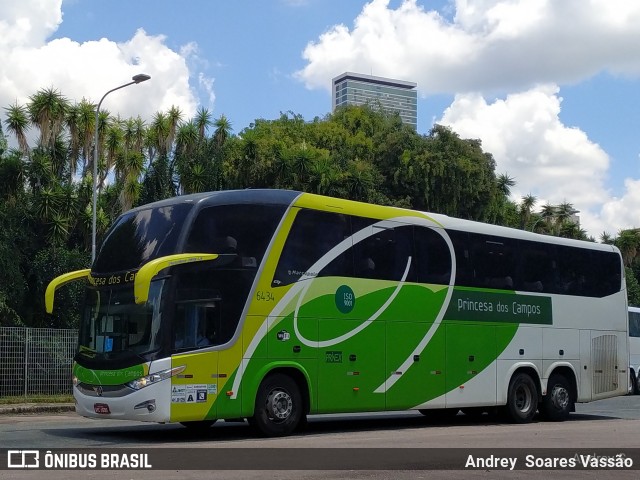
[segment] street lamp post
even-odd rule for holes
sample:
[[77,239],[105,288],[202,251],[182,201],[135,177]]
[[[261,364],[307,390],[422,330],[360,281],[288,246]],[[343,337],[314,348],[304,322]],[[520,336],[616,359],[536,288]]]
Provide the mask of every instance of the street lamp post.
[[97,106],[95,114],[95,127],[94,150],[93,173],[92,219],[92,250],[91,263],[93,264],[96,254],[96,234],[97,212],[97,197],[98,151],[99,131],[98,127],[100,106],[107,95],[114,91],[121,89],[130,85],[141,83],[152,78],[148,75],[144,74],[138,74],[132,77],[132,81],[119,86],[108,91],[103,95]]

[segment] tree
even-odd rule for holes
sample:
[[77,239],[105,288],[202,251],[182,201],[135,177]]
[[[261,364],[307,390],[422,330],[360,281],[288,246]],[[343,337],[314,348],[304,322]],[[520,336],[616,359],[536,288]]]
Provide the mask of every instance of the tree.
[[528,195],[521,197],[521,202],[519,210],[521,217],[521,229],[527,229],[527,225],[529,225],[531,218],[532,211],[535,206],[537,202],[537,197],[529,193]]
[[614,243],[620,249],[623,259],[624,265],[628,267],[631,266],[637,255],[640,248],[640,229],[628,229],[620,231]]
[[52,148],[57,137],[62,131],[69,107],[69,102],[59,91],[53,88],[42,89],[30,97],[30,102],[27,108],[30,121],[34,125],[40,130],[39,145],[47,149]]
[[223,113],[214,123],[215,129],[213,139],[217,147],[220,149],[223,147],[226,141],[229,137],[231,133],[232,127],[231,123]]
[[13,134],[16,138],[18,142],[19,148],[23,155],[28,156],[30,149],[26,134],[30,126],[27,110],[24,106],[18,105],[17,103],[7,108],[5,108],[7,117],[5,120],[5,124],[9,133]]
[[627,267],[626,266],[625,271],[626,284],[627,290],[628,302],[629,306],[633,306],[640,307],[640,283],[631,268]]

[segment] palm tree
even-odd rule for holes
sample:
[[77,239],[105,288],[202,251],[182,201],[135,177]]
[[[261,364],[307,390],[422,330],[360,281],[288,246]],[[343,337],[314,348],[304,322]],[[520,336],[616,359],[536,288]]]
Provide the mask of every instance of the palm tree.
[[554,222],[556,215],[556,206],[546,203],[541,210],[540,215],[546,226],[549,232],[553,232]]
[[176,135],[176,155],[185,156],[190,159],[194,154],[199,142],[201,138],[199,135],[198,126],[193,120],[187,122],[180,125]]
[[508,198],[511,193],[511,187],[516,186],[515,178],[509,176],[508,173],[498,175],[496,182],[498,190],[503,196]]
[[628,229],[626,230],[621,230],[618,235],[615,241],[615,245],[620,249],[625,266],[630,266],[638,254],[640,247],[640,229]]
[[78,132],[78,140],[82,148],[81,157],[82,155],[82,181],[86,178],[89,167],[92,161],[93,143],[93,139],[96,126],[96,106],[83,98],[78,105],[78,114],[77,118]]
[[73,177],[77,170],[77,166],[80,153],[80,146],[82,142],[79,135],[80,115],[80,108],[78,104],[70,105],[66,114],[65,121],[69,135],[69,152],[67,156],[67,160],[69,169],[69,184],[73,183]]
[[170,123],[168,117],[162,112],[156,112],[151,123],[150,127],[147,132],[147,137],[146,141],[149,152],[149,161],[153,162],[156,152],[162,157],[167,157],[169,151],[168,146],[168,140],[170,133]]
[[52,88],[48,88],[39,91],[29,97],[29,104],[27,107],[30,121],[40,129],[40,140],[38,143],[45,148],[52,148],[56,138],[62,131],[69,106],[69,102],[59,91]]
[[524,230],[528,224],[530,220],[532,211],[537,201],[537,197],[536,197],[530,193],[530,194],[521,197],[520,212],[522,220],[521,226]]
[[[103,155],[104,152],[105,140],[109,127],[110,121],[110,111],[102,109],[98,113],[98,124],[96,128],[98,128],[97,163],[98,180],[97,187],[99,192],[101,190],[105,177],[106,179],[108,165]],[[92,162],[97,160],[92,157]]]
[[198,129],[199,136],[202,140],[205,136],[206,131],[212,124],[211,115],[209,111],[202,107],[197,111],[194,121]]
[[614,245],[614,238],[607,232],[605,231],[600,234],[600,242],[604,244]]
[[[117,159],[123,157],[124,135],[122,128],[123,122],[118,118],[108,124],[105,135],[105,142],[104,142],[106,161],[106,168],[101,179],[101,183],[104,181],[110,170],[116,166]],[[118,172],[116,169],[116,180],[118,180]]]
[[222,148],[230,135],[232,130],[232,124],[223,113],[214,123],[215,129],[213,137],[214,141],[218,148]]
[[559,222],[562,223],[566,220],[570,219],[574,215],[578,212],[571,203],[565,201],[556,207],[556,216]]
[[12,133],[17,139],[19,148],[23,155],[28,156],[30,150],[27,138],[26,133],[30,126],[30,123],[26,107],[25,107],[16,103],[5,109],[7,117],[5,120],[5,124],[7,128],[8,132]]
[[166,148],[168,152],[170,152],[175,139],[176,133],[179,126],[182,120],[182,113],[178,107],[172,106],[169,110],[167,114],[168,128],[168,133],[166,141],[167,143]]

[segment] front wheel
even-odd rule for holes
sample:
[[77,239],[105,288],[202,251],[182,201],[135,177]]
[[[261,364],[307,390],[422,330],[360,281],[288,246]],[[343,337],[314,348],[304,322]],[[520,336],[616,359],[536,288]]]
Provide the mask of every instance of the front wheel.
[[271,437],[288,435],[294,431],[303,417],[303,406],[301,393],[296,383],[288,376],[281,374],[274,374],[264,379],[258,390],[254,415],[250,423],[256,427],[261,434]]
[[531,422],[537,410],[538,402],[538,398],[537,389],[535,383],[527,373],[518,373],[511,379],[508,390],[506,410],[510,419],[516,423],[527,423]]

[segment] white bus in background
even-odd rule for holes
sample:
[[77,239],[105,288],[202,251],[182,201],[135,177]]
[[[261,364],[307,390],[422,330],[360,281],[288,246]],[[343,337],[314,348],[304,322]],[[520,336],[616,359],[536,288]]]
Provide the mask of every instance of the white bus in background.
[[640,371],[640,308],[636,307],[628,307],[629,313],[629,343],[630,365],[630,393],[635,394],[640,393],[640,381],[638,378]]

